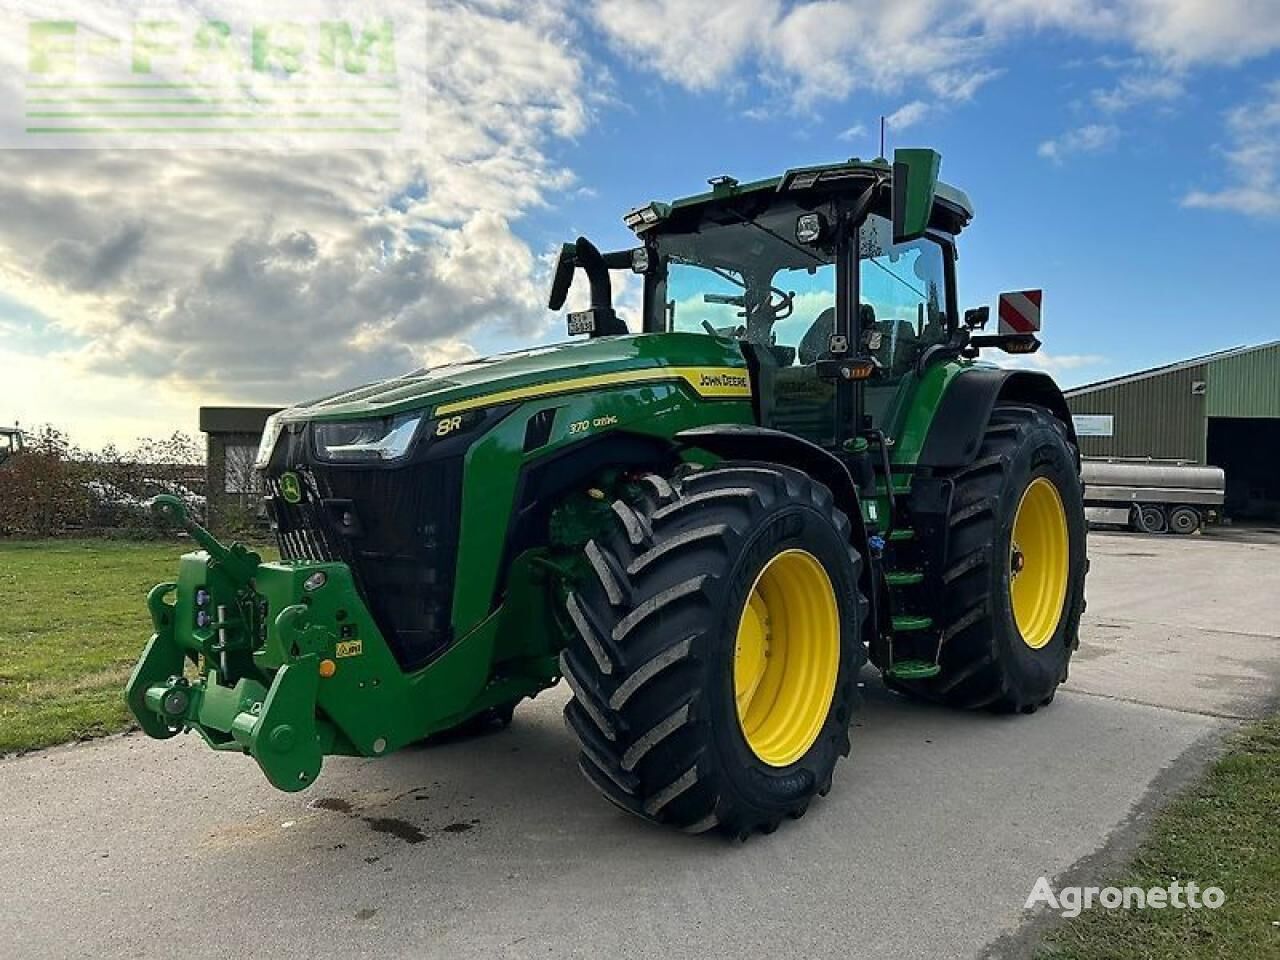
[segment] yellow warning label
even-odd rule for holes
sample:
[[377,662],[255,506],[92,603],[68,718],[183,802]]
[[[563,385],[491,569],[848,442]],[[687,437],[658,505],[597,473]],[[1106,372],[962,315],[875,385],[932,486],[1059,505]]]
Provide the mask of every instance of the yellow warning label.
[[362,641],[358,639],[339,641],[336,647],[336,657],[342,658],[358,656],[362,654]]

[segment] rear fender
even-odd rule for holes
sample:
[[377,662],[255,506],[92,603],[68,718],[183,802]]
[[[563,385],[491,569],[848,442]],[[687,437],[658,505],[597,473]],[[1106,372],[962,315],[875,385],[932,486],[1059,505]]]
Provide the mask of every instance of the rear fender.
[[994,407],[999,403],[1026,403],[1045,407],[1062,421],[1073,445],[1078,445],[1068,405],[1060,389],[1050,376],[1041,372],[974,367],[957,374],[948,385],[934,414],[917,462],[919,467],[954,468],[970,464],[977,455]]

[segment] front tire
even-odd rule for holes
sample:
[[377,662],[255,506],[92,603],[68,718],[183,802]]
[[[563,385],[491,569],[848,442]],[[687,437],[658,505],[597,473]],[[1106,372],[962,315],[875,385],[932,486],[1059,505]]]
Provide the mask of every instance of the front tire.
[[815,794],[826,794],[836,762],[850,751],[848,730],[857,694],[856,679],[866,653],[860,638],[865,603],[858,589],[862,558],[850,545],[850,525],[825,487],[796,470],[765,463],[727,462],[701,472],[683,470],[670,479],[651,474],[642,480],[643,496],[612,504],[617,527],[585,548],[594,574],[567,601],[578,634],[561,655],[562,672],[574,692],[564,716],[581,743],[580,768],[592,785],[619,807],[644,818],[697,833],[714,828],[736,838],[774,830],[783,817],[801,817]]

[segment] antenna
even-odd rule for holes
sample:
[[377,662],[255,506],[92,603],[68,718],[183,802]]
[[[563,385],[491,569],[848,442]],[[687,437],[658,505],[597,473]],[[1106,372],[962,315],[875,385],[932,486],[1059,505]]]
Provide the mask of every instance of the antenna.
[[884,115],[881,115],[880,120],[880,148],[879,157],[883,160],[886,156],[885,149],[886,151],[886,119]]

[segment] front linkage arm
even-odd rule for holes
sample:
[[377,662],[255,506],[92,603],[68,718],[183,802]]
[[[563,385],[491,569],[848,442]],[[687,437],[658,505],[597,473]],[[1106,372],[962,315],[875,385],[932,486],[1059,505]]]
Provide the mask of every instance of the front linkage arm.
[[[126,702],[141,728],[151,737],[166,738],[192,728],[214,749],[242,751],[254,756],[272,784],[283,790],[299,790],[314,780],[332,738],[331,727],[316,720],[321,657],[332,652],[337,640],[328,631],[310,624],[306,605],[290,604],[275,615],[270,645],[264,620],[268,600],[258,592],[256,578],[265,571],[260,556],[237,543],[227,547],[192,519],[179,499],[164,494],[151,507],[161,518],[180,525],[204,551],[183,556],[177,583],[159,583],[147,596],[154,632],[125,689]],[[186,674],[189,663],[200,670],[195,679]]]

